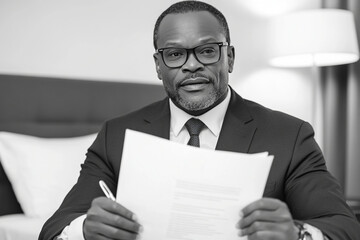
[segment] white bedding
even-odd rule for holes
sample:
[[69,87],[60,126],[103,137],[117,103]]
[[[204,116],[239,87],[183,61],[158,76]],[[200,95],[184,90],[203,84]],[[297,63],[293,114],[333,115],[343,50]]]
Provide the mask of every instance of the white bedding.
[[81,168],[80,166],[84,161],[87,148],[91,145],[97,134],[92,134],[84,136],[67,138],[43,138],[32,136],[8,132],[0,132],[0,161],[11,184],[17,199],[25,215],[31,217],[39,217],[50,216],[54,213],[78,178]]
[[27,217],[23,214],[14,214],[10,215],[0,216],[0,240],[37,240],[41,229],[46,220],[46,218]]

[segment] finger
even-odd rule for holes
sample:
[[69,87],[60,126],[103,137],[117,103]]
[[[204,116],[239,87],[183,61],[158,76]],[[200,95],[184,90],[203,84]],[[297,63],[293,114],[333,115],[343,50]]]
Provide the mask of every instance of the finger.
[[138,234],[129,232],[125,230],[119,229],[112,226],[101,223],[91,222],[90,221],[89,226],[93,234],[95,234],[97,237],[100,236],[104,237],[104,239],[113,239],[132,240],[137,238]]
[[112,239],[101,235],[96,234],[98,235],[91,236],[86,238],[86,240],[110,240]]
[[100,198],[96,198],[93,202],[93,204],[100,206],[101,208],[105,210],[124,217],[130,220],[135,221],[137,220],[135,214],[120,204],[105,197],[98,197]]
[[[246,238],[249,240],[259,240],[274,239],[279,240],[284,239],[282,235],[276,232],[264,231],[259,231],[247,236],[249,237]],[[287,239],[285,238],[285,240],[289,240]]]
[[95,210],[91,209],[88,211],[87,218],[88,220],[101,223],[112,226],[116,228],[121,229],[132,232],[133,233],[138,233],[140,232],[142,228],[140,224],[132,221],[124,217],[107,211],[100,208],[99,209],[95,209]]
[[264,210],[273,211],[280,207],[284,205],[284,203],[279,200],[270,198],[263,198],[261,199],[260,199],[251,203],[242,209],[241,212],[242,216],[245,217],[250,214],[254,211],[259,210]]
[[249,226],[254,223],[258,221],[263,222],[274,222],[279,223],[288,221],[292,221],[292,218],[290,213],[287,209],[283,208],[279,208],[274,211],[264,210],[256,210],[252,212],[248,215],[240,220],[237,225],[241,229]]
[[240,236],[244,236],[253,234],[257,232],[266,231],[272,232],[273,231],[277,231],[278,227],[277,224],[276,224],[269,222],[263,222],[257,221],[259,222],[255,222],[249,226],[240,230],[239,233]]

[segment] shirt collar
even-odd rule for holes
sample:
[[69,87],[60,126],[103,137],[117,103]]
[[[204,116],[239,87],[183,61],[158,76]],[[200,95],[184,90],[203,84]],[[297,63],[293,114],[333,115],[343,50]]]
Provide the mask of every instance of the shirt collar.
[[170,123],[170,129],[176,137],[180,132],[183,128],[185,124],[190,118],[194,117],[200,119],[214,135],[214,136],[218,137],[220,133],[223,121],[230,101],[231,96],[231,92],[229,88],[228,89],[227,96],[222,102],[212,109],[205,113],[199,116],[193,116],[187,113],[179,108],[169,99],[170,111],[171,116]]

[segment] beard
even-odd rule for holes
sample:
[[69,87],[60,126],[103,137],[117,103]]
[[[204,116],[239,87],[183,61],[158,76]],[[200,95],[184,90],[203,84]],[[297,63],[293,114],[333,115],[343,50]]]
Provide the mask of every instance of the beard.
[[184,79],[190,78],[203,77],[207,78],[212,86],[211,91],[197,100],[192,100],[185,98],[179,93],[179,88],[182,86],[180,81],[175,87],[175,89],[167,85],[164,85],[166,93],[173,103],[182,109],[189,112],[193,112],[200,111],[213,108],[211,107],[217,104],[218,100],[222,98],[227,89],[227,85],[226,84],[225,89],[221,89],[221,87],[216,87],[214,79],[208,77],[200,73],[196,73],[191,75]]
[[190,100],[184,98],[180,95],[178,91],[168,94],[170,99],[177,105],[184,109],[188,111],[198,111],[203,110],[209,108],[214,104],[218,101],[217,100],[221,98],[221,94],[217,91],[214,90],[210,92],[211,93],[207,95],[203,98],[197,101],[188,101]]

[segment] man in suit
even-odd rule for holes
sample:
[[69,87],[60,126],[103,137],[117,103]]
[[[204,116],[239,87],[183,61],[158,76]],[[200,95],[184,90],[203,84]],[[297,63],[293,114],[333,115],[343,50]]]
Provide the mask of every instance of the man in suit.
[[[198,1],[186,1],[173,4],[158,18],[154,32],[154,44],[156,51],[154,57],[158,78],[162,81],[169,98],[154,103],[128,115],[111,120],[105,123],[96,140],[89,149],[78,180],[54,215],[45,224],[38,239],[76,239],[133,239],[137,239],[145,229],[138,223],[134,213],[119,204],[104,197],[98,185],[99,180],[104,180],[114,193],[117,187],[125,131],[128,128],[186,144],[189,141],[201,147],[238,152],[254,153],[267,151],[275,157],[262,198],[239,210],[239,222],[233,227],[239,229],[239,236],[247,236],[251,239],[277,239],[281,240],[314,239],[353,240],[360,239],[360,227],[350,209],[346,204],[340,187],[336,181],[327,171],[322,154],[313,137],[313,130],[308,123],[282,113],[273,111],[255,103],[241,98],[228,84],[228,78],[233,68],[235,56],[234,47],[230,45],[229,30],[224,16],[212,6]],[[195,142],[188,132],[188,119],[203,128]]]

